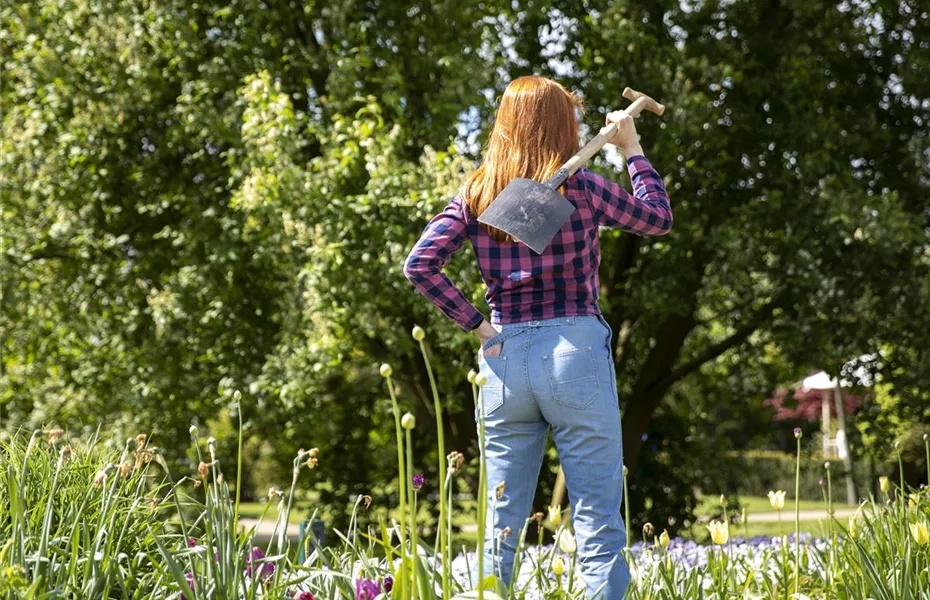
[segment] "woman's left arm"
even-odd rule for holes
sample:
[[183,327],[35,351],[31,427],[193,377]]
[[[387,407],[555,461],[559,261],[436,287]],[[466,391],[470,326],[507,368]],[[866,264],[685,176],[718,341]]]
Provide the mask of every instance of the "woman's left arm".
[[483,314],[469,302],[465,296],[442,271],[454,253],[460,249],[467,236],[467,228],[464,218],[461,199],[457,197],[452,199],[444,211],[433,218],[428,224],[407,258],[404,267],[404,274],[417,290],[434,304],[461,328],[466,331],[476,330],[484,321]]

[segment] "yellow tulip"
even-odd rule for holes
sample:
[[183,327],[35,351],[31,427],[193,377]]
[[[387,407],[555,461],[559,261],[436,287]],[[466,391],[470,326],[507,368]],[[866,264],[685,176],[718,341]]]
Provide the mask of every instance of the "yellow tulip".
[[851,538],[855,538],[857,534],[858,530],[858,522],[857,515],[849,516],[848,525],[848,533]]
[[561,550],[567,554],[571,554],[575,552],[577,548],[577,545],[574,537],[571,532],[564,529],[560,531],[558,538],[558,544]]
[[718,521],[712,521],[707,527],[710,532],[713,543],[720,545],[724,544],[729,540],[728,525],[726,522]]
[[565,568],[564,561],[559,557],[557,557],[553,560],[551,569],[554,575],[559,576],[563,575]]
[[930,532],[926,523],[912,523],[910,526],[912,536],[917,544],[924,545],[930,543]]
[[785,501],[786,491],[780,490],[782,491],[769,491],[768,496],[771,505],[774,509],[779,510],[784,508]]
[[909,508],[914,509],[918,507],[920,496],[916,493],[912,493],[908,495],[908,502]]
[[548,506],[548,520],[554,527],[558,527],[562,521],[562,515],[560,506]]
[[663,548],[667,548],[670,542],[670,538],[667,530],[663,530],[663,531],[659,537],[659,543]]
[[883,476],[879,478],[879,485],[880,491],[887,494],[890,489],[890,482],[889,477]]

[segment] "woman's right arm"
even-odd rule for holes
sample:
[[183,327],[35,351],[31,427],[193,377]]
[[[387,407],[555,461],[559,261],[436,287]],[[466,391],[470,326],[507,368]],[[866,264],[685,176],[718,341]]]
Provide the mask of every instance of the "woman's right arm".
[[667,192],[661,178],[643,154],[632,118],[621,110],[607,115],[607,123],[616,123],[619,131],[610,142],[617,146],[626,158],[634,195],[630,194],[616,183],[589,171],[584,171],[584,179],[599,225],[616,228],[642,235],[664,235],[670,231],[673,223],[673,217]]

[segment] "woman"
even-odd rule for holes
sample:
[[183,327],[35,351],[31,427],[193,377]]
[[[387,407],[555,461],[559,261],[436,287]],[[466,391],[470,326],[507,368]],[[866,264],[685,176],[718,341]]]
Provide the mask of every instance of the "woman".
[[[541,255],[476,220],[510,181],[518,176],[544,182],[578,150],[577,98],[556,82],[534,75],[515,79],[503,94],[481,166],[467,178],[458,195],[428,224],[406,261],[405,274],[415,287],[464,330],[474,332],[480,340],[479,371],[487,380],[480,390],[486,416],[488,483],[492,495],[500,482],[505,482],[504,493],[488,516],[487,566],[492,562],[491,549],[497,547],[498,563],[490,567],[507,585],[512,575],[515,540],[529,515],[550,426],[566,478],[579,557],[589,599],[620,600],[629,584],[629,570],[621,553],[626,535],[621,517],[622,481],[622,442],[610,330],[598,307],[599,226],[614,227],[639,235],[663,235],[671,229],[672,213],[662,180],[643,155],[632,119],[620,111],[608,114],[607,123],[617,122],[618,132],[612,140],[626,158],[635,196],[603,177],[583,169],[570,178],[560,191],[577,208]],[[441,271],[466,240],[472,243],[485,284],[491,315],[490,324]]]

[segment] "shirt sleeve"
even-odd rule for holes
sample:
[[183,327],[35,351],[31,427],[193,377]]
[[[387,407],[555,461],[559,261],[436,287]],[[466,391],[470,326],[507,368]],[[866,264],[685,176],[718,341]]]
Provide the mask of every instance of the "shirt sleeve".
[[588,193],[599,225],[622,230],[641,235],[665,235],[672,229],[673,217],[667,192],[660,176],[644,156],[631,156],[627,162],[629,175],[633,185],[634,195],[630,194],[619,185],[595,173],[585,170],[584,178]]
[[465,296],[442,271],[454,253],[460,249],[467,236],[467,229],[460,197],[452,199],[444,211],[433,218],[428,224],[407,258],[404,267],[404,274],[417,290],[434,304],[463,330],[470,331],[478,327],[484,319],[483,314],[469,302]]

